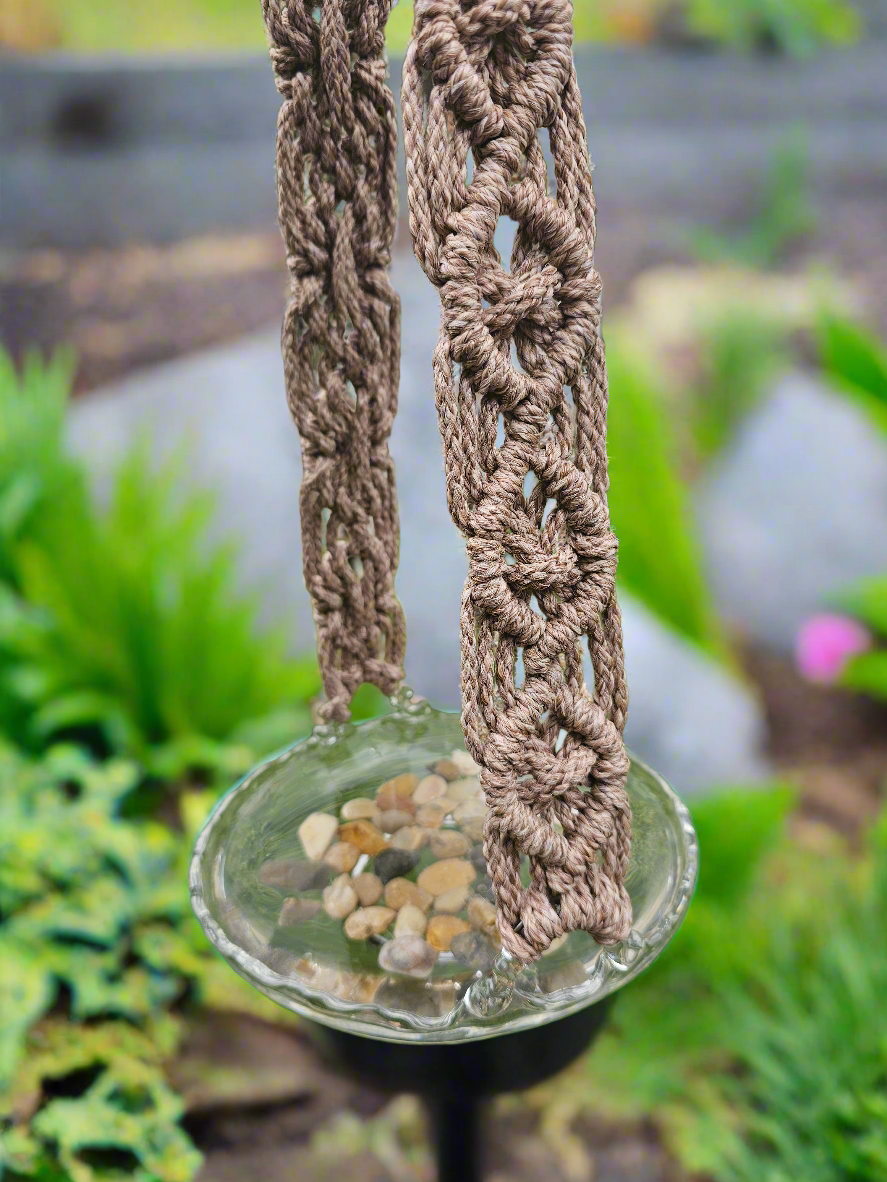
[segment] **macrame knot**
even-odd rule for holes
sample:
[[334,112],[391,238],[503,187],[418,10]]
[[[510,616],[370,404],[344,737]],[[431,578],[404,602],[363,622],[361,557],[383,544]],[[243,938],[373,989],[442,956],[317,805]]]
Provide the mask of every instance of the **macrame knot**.
[[[466,539],[469,567],[461,610],[463,726],[489,804],[484,850],[495,892],[503,943],[517,958],[532,960],[568,931],[584,928],[603,944],[619,941],[630,931],[631,908],[624,884],[630,845],[630,813],[625,787],[628,765],[622,737],[627,701],[615,580],[617,549],[606,506],[606,374],[600,328],[600,280],[593,265],[594,203],[580,98],[572,64],[571,8],[567,0],[419,0],[404,75],[403,107],[411,231],[417,257],[440,294],[443,321],[433,367],[450,511]],[[517,223],[509,271],[505,269],[493,241],[502,217]],[[553,191],[539,137],[546,127],[554,166]],[[584,682],[582,646],[587,646],[594,677],[590,690]]]
[[324,720],[347,720],[351,697],[359,685],[369,681],[390,695],[401,681],[405,638],[404,615],[393,591],[400,542],[396,492],[388,438],[396,409],[399,372],[400,305],[386,273],[397,216],[395,102],[385,80],[384,31],[391,0],[321,0],[319,7],[304,0],[262,0],[278,88],[285,97],[278,120],[277,169],[280,220],[291,278],[291,295],[283,325],[283,353],[288,402],[301,439],[303,466],[300,506],[305,582],[312,600],[320,666],[327,698],[319,713]]

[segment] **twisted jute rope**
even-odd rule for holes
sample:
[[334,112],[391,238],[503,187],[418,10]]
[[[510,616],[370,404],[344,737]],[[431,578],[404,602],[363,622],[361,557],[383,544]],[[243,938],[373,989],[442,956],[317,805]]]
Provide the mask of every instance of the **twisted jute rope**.
[[401,681],[405,641],[404,616],[393,587],[400,541],[394,471],[387,444],[396,410],[400,359],[400,305],[387,273],[397,216],[396,121],[393,95],[386,81],[384,30],[392,0],[322,0],[316,20],[315,5],[304,0],[262,0],[277,86],[283,98],[278,120],[277,171],[280,220],[291,279],[291,297],[283,324],[282,345],[288,402],[300,436],[303,462],[300,504],[304,575],[313,606],[319,661],[327,700],[320,709],[322,719],[348,720],[353,692],[366,681],[391,694]]
[[[627,704],[620,617],[614,586],[617,548],[608,517],[606,439],[607,380],[601,334],[601,284],[593,264],[595,209],[581,100],[572,60],[571,6],[567,0],[418,0],[402,95],[411,230],[416,256],[440,295],[442,321],[433,367],[450,513],[467,541],[469,568],[461,609],[462,718],[468,749],[479,763],[488,809],[484,849],[496,897],[502,942],[518,959],[531,961],[564,933],[583,928],[605,945],[620,941],[630,930],[631,908],[624,884],[630,848],[630,811],[625,787],[628,763],[622,736]],[[509,272],[502,268],[493,233],[503,216],[517,225]],[[587,689],[581,664],[584,637],[590,652],[594,688]],[[554,174],[551,184],[539,137],[547,129]],[[521,886],[521,855],[529,860],[529,885]]]

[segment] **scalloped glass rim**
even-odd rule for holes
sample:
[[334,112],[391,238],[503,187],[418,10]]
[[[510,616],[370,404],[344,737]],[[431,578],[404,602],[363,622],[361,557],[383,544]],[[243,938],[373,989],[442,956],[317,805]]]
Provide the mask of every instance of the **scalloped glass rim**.
[[[607,948],[589,943],[593,954],[581,962],[587,978],[577,985],[547,992],[540,989],[537,965],[521,968],[504,952],[483,982],[488,988],[493,977],[508,978],[513,992],[507,1007],[485,1018],[462,998],[446,1016],[428,1017],[378,1004],[343,1000],[298,978],[276,971],[234,941],[221,924],[218,904],[224,893],[225,846],[215,851],[220,831],[238,811],[248,806],[249,795],[265,774],[285,768],[296,782],[300,765],[323,758],[324,749],[336,747],[345,755],[393,737],[403,746],[404,726],[438,727],[452,745],[462,740],[458,713],[437,711],[425,702],[413,703],[405,695],[396,701],[394,712],[363,723],[316,727],[310,736],[252,769],[218,802],[198,836],[190,866],[189,883],[193,910],[211,943],[241,976],[276,1003],[322,1024],[350,1032],[398,1042],[451,1042],[497,1036],[556,1020],[601,999],[633,979],[659,955],[681,923],[691,900],[698,868],[698,846],[688,809],[663,779],[632,755],[629,790],[636,816],[639,800],[653,803],[666,823],[655,840],[667,843],[665,872],[660,874],[655,904],[621,944]],[[632,870],[639,851],[637,824],[627,885],[632,896]]]

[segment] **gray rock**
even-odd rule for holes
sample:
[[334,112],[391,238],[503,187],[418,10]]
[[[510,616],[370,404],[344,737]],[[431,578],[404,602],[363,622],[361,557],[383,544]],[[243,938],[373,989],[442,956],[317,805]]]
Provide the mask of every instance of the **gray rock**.
[[458,961],[470,968],[485,973],[491,969],[496,959],[496,951],[487,939],[478,930],[457,934],[450,943],[450,950]]
[[620,595],[625,634],[626,670],[630,695],[626,740],[632,751],[662,775],[681,796],[708,793],[720,786],[758,783],[767,778],[769,768],[761,753],[765,734],[763,711],[752,691],[731,672],[671,630],[634,599]]
[[281,908],[278,922],[280,926],[291,926],[303,923],[315,918],[321,909],[321,902],[314,900],[293,897],[285,900]]
[[404,877],[412,871],[418,864],[420,857],[418,853],[409,850],[389,848],[380,852],[375,858],[373,870],[384,885],[396,878]]
[[438,955],[428,942],[419,936],[405,935],[391,940],[384,944],[379,955],[379,965],[382,971],[419,978],[427,978],[431,973]]
[[723,614],[752,639],[788,652],[801,622],[852,581],[887,569],[887,440],[854,402],[812,375],[794,372],[778,382],[770,398],[746,421],[733,443],[699,489],[698,503],[699,521],[713,587]]
[[319,864],[292,858],[281,858],[267,861],[258,870],[258,880],[264,885],[283,891],[298,891],[322,888],[328,884],[333,876],[331,866],[323,863]]

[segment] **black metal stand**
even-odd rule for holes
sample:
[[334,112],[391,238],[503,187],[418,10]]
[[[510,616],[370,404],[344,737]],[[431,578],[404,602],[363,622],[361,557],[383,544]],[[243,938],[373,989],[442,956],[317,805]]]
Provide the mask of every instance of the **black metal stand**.
[[567,1067],[589,1047],[606,1020],[610,1004],[609,997],[570,1016],[519,1032],[449,1044],[394,1043],[314,1025],[313,1032],[328,1057],[340,1071],[377,1090],[398,1093],[408,1092],[420,1095],[428,1108],[438,1167],[438,1182],[481,1182],[483,1171],[481,1125],[482,1100],[491,1096],[535,1086]]

